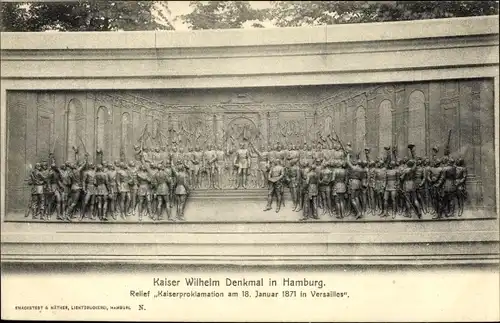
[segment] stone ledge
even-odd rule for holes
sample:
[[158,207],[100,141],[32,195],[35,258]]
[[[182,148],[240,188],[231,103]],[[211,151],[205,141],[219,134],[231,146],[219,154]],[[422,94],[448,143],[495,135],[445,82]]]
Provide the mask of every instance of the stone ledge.
[[73,32],[37,33],[1,33],[1,41],[0,46],[3,50],[16,49],[32,50],[45,49],[97,49],[142,48],[179,48],[202,47],[221,47],[286,45],[308,43],[347,43],[351,42],[446,37],[487,34],[498,34],[498,16],[482,16],[478,17],[453,18],[396,22],[307,27],[251,29],[183,31],[97,32],[77,33]]
[[[85,229],[78,232],[66,231],[53,231],[58,225],[38,226],[8,224],[7,232],[3,226],[1,251],[3,263],[31,262],[36,263],[93,263],[100,264],[117,263],[158,264],[235,264],[276,265],[299,264],[317,265],[326,264],[334,265],[357,264],[375,265],[428,264],[499,264],[499,236],[497,219],[437,222],[433,223],[348,223],[340,225],[318,225],[308,228],[303,224],[250,225],[230,224],[223,230],[224,225],[187,225],[190,231],[182,232],[162,231],[160,227],[148,226],[140,231],[106,232],[106,227],[96,231],[99,226],[87,225]],[[128,229],[138,228],[134,224]]]

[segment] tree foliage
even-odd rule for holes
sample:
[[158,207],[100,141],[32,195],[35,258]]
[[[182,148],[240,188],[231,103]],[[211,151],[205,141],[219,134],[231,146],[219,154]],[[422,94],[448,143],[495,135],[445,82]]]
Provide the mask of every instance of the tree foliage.
[[[250,25],[254,27],[264,27],[264,21],[279,27],[396,21],[489,15],[499,15],[499,1],[272,1],[269,9],[254,9],[249,1],[190,1],[192,12],[178,17],[192,29],[217,29],[240,28]],[[56,2],[29,2],[25,3],[0,1],[0,31],[44,31],[48,30],[71,31],[157,30],[174,29],[169,19],[170,13],[167,1],[100,1]]]
[[276,26],[283,27],[289,27],[313,25],[324,25],[354,23],[361,23],[395,21],[429,19],[489,15],[498,15],[498,1],[273,1],[270,16]]
[[264,27],[259,21],[266,19],[267,10],[261,9],[254,9],[248,1],[191,1],[189,6],[194,9],[191,13],[181,16],[180,19],[189,25],[190,29],[198,30],[201,29],[220,29],[241,28],[246,21],[254,21],[252,27]]
[[167,1],[79,1],[77,2],[39,2],[23,3],[1,2],[1,31],[45,31],[49,30],[68,31],[105,31],[128,30],[143,30],[174,29],[167,17],[169,13]]

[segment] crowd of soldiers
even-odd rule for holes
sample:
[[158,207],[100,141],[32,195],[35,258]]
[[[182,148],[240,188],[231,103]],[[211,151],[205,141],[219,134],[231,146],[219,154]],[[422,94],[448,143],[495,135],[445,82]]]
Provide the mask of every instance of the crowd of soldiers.
[[431,158],[415,155],[415,145],[408,145],[408,155],[399,159],[397,147],[384,147],[385,156],[374,160],[370,159],[370,148],[364,149],[365,156],[362,160],[359,152],[355,157],[350,144],[343,145],[339,138],[328,135],[326,139],[320,135],[320,140],[313,150],[306,143],[299,149],[292,145],[289,149],[285,149],[278,144],[271,150],[258,151],[251,143],[250,148],[259,155],[262,175],[268,181],[268,199],[265,211],[271,210],[272,202],[276,199],[276,213],[285,205],[284,196],[285,187],[289,188],[294,211],[302,212],[301,220],[318,219],[319,209],[324,214],[341,219],[352,216],[356,219],[362,219],[367,213],[375,216],[395,218],[399,215],[410,218],[414,215],[421,220],[423,214],[432,214],[434,219],[444,218],[462,215],[467,197],[466,185],[467,171],[463,158],[453,159],[447,146],[442,157],[438,157],[439,148],[434,147]]
[[[32,187],[30,204],[26,213],[26,218],[31,212],[33,219],[50,220],[53,213],[57,213],[57,220],[70,221],[77,219],[81,221],[85,219],[107,221],[112,217],[115,221],[119,215],[123,220],[138,215],[138,220],[142,221],[144,215],[149,216],[152,220],[159,221],[163,220],[166,213],[168,221],[184,220],[184,214],[187,198],[190,193],[188,173],[182,163],[172,168],[170,159],[160,163],[155,163],[141,157],[138,161],[123,162],[118,160],[113,163],[104,161],[102,149],[96,152],[97,160],[95,164],[89,161],[89,154],[85,152],[83,160],[78,160],[78,149],[74,146],[76,162],[66,162],[60,165],[56,165],[53,154],[49,154],[49,161],[42,162],[35,165],[29,176],[28,183]],[[176,204],[176,216],[172,213]]]
[[169,221],[183,220],[186,203],[191,191],[199,188],[203,175],[208,179],[208,189],[221,189],[223,174],[230,176],[232,189],[246,189],[252,160],[257,160],[257,183],[260,188],[268,188],[267,204],[264,211],[269,211],[275,199],[277,213],[285,204],[285,187],[289,188],[293,210],[302,213],[301,220],[318,219],[318,212],[340,219],[352,216],[359,220],[368,214],[394,218],[398,215],[421,218],[423,214],[432,214],[435,219],[462,215],[467,197],[466,184],[467,171],[463,158],[453,159],[446,147],[442,157],[438,158],[439,149],[434,146],[431,158],[415,155],[414,145],[408,145],[409,156],[399,158],[397,147],[385,147],[385,156],[374,160],[370,156],[370,148],[365,148],[363,156],[359,153],[355,156],[349,143],[344,146],[338,137],[318,135],[320,139],[313,149],[306,142],[301,147],[291,144],[286,147],[277,142],[271,150],[264,145],[257,149],[251,141],[240,143],[238,149],[224,150],[219,146],[209,145],[203,151],[199,146],[186,150],[175,146],[150,149],[134,145],[135,161],[117,161],[113,163],[104,161],[102,150],[96,150],[96,163],[89,162],[89,154],[85,152],[84,159],[78,160],[78,149],[74,147],[75,161],[56,165],[53,154],[48,155],[50,160],[36,164],[30,173],[28,184],[32,187],[31,201],[25,216],[49,220],[55,211],[58,220],[71,221],[77,218],[106,221],[119,216],[123,219],[136,216],[142,221],[144,214],[157,222],[163,220],[165,213]]

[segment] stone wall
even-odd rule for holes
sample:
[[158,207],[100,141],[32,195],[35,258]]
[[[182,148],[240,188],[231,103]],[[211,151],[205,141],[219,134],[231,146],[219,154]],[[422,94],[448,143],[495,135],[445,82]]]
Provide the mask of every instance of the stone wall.
[[[417,155],[430,157],[431,147],[437,146],[443,151],[449,131],[452,130],[450,145],[452,156],[465,158],[469,171],[469,183],[473,206],[495,207],[495,177],[485,175],[494,172],[494,126],[493,83],[490,79],[432,82],[397,83],[393,85],[313,86],[301,87],[193,90],[113,91],[13,91],[8,93],[8,186],[8,212],[18,212],[24,208],[29,198],[29,188],[24,181],[30,171],[28,166],[47,158],[49,151],[53,151],[58,163],[74,159],[73,145],[81,151],[87,150],[93,158],[96,149],[102,149],[106,160],[133,160],[133,145],[138,144],[146,127],[151,135],[144,143],[147,147],[177,146],[206,148],[209,143],[231,150],[244,139],[254,142],[257,147],[271,147],[276,143],[301,145],[305,142],[312,146],[319,141],[320,134],[325,137],[335,129],[342,141],[352,143],[355,152],[362,152],[365,146],[372,147],[374,156],[382,156],[384,146],[397,142],[400,156],[406,156],[408,143],[416,143]],[[245,126],[248,132],[241,131]]]

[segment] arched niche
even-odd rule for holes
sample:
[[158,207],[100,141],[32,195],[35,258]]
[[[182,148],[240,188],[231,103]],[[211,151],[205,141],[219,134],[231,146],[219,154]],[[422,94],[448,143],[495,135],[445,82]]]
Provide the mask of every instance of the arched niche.
[[84,136],[85,128],[85,115],[83,109],[82,103],[77,99],[71,99],[68,104],[66,114],[66,127],[67,131],[66,140],[66,155],[68,160],[74,161],[75,157],[72,147],[77,147],[83,153],[82,141]]
[[111,125],[110,114],[108,108],[104,106],[100,106],[97,111],[96,118],[96,149],[101,149],[103,152],[103,156],[104,160],[108,160],[112,156],[111,151]]
[[409,98],[409,102],[408,129],[407,127],[409,143],[416,144],[415,151],[418,156],[422,156],[426,154],[426,121],[425,100],[425,96],[423,92],[418,90],[414,90],[410,95]]
[[383,100],[379,105],[379,139],[378,150],[380,156],[384,151],[384,147],[392,145],[392,127],[393,123],[392,106],[392,102],[389,100]]
[[359,106],[356,111],[355,115],[354,124],[355,134],[354,141],[355,147],[354,147],[357,152],[362,152],[364,148],[366,145],[366,112],[364,107],[363,106]]

